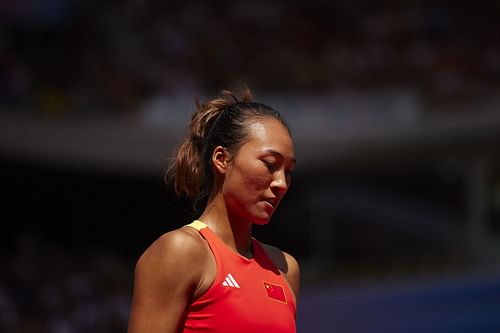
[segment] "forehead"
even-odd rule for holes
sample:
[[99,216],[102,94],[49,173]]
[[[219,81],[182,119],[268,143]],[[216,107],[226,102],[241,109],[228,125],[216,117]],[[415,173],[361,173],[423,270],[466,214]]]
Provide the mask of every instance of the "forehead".
[[294,148],[292,139],[288,130],[279,120],[272,118],[264,118],[257,121],[250,123],[248,127],[248,135],[246,143],[242,146],[247,146],[250,148],[262,150],[274,150],[287,157],[294,159]]

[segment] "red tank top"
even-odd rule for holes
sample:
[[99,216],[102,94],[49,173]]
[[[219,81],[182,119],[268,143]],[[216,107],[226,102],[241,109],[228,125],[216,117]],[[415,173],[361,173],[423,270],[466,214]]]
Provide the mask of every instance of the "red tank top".
[[215,280],[209,289],[189,306],[183,332],[252,333],[261,332],[268,333],[296,333],[296,306],[294,297],[285,279],[269,258],[258,241],[252,238],[253,259],[248,259],[236,253],[227,247],[206,225],[199,221],[194,221],[190,226],[198,230],[208,243],[215,258],[217,269]]

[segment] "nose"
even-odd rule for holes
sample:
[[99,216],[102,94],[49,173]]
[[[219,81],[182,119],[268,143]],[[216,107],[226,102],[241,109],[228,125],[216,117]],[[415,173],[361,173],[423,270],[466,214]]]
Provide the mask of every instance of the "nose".
[[277,192],[281,194],[283,194],[288,190],[289,184],[289,180],[284,170],[280,170],[280,171],[274,173],[274,177],[272,181],[270,186],[273,191],[273,192]]

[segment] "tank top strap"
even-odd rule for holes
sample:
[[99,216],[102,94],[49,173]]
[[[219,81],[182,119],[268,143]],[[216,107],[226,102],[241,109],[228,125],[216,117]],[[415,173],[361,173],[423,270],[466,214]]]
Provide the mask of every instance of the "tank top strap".
[[193,222],[185,226],[191,227],[197,230],[208,243],[213,252],[214,250],[214,246],[217,250],[216,253],[224,249],[222,247],[221,249],[220,241],[218,237],[206,224],[201,221],[197,220],[194,220]]
[[223,253],[220,252],[225,250],[220,246],[218,238],[211,230],[206,224],[198,220],[195,220],[191,223],[186,225],[186,227],[190,227],[196,229],[200,234],[206,241],[215,259],[217,268],[217,273],[216,280],[218,279],[221,271],[222,271],[223,261],[222,259]]
[[[253,259],[248,259],[238,254],[229,248],[208,226],[204,223],[198,220],[196,220],[189,224],[185,226],[191,227],[199,231],[202,236],[208,243],[214,255],[223,256],[228,260],[241,260],[245,262],[251,261]],[[254,246],[252,243],[252,247]]]
[[206,224],[198,220],[195,220],[191,223],[186,225],[186,226],[191,227],[199,231],[203,229],[209,227]]

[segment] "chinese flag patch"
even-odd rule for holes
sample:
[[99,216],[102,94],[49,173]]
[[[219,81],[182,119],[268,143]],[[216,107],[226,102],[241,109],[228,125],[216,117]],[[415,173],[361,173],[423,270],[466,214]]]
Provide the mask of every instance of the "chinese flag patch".
[[283,286],[269,283],[268,282],[264,282],[264,286],[266,290],[267,296],[271,299],[285,303],[287,303],[287,301]]

